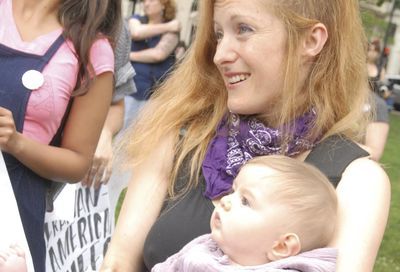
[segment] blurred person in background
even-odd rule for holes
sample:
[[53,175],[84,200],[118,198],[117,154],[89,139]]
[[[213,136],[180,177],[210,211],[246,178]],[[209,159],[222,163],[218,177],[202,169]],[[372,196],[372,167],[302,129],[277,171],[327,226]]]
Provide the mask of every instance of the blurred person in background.
[[[135,73],[129,59],[130,47],[130,34],[126,22],[123,22],[119,31],[114,50],[115,65],[113,98],[107,116],[94,156],[92,164],[84,179],[80,183],[66,185],[55,200],[53,210],[46,213],[45,220],[45,236],[47,253],[46,260],[46,272],[63,272],[69,269],[73,270],[77,262],[83,270],[97,271],[102,261],[104,251],[112,234],[114,222],[114,212],[117,199],[122,189],[127,183],[120,179],[110,178],[113,171],[114,152],[113,147],[113,141],[116,135],[123,127],[124,115],[124,97],[136,91],[133,79]],[[57,257],[58,244],[69,243],[67,237],[71,234],[71,230],[79,230],[79,235],[83,236],[97,233],[78,247],[71,248],[62,260]],[[82,209],[82,199],[91,199],[97,196],[96,201]],[[98,236],[98,222],[102,222],[102,234]],[[49,231],[53,225],[60,226],[56,229]],[[96,218],[95,222],[89,224],[90,218]],[[96,255],[96,260],[92,259],[91,255]]]
[[384,84],[385,71],[384,67],[379,68],[380,44],[379,40],[374,40],[368,45],[367,58],[367,69],[371,92],[371,100],[366,107],[367,112],[373,111],[373,120],[367,125],[364,143],[367,147],[372,159],[379,161],[384,151],[389,131],[389,110],[386,101],[384,100],[390,97],[390,91]]
[[115,88],[111,104],[96,150],[92,165],[86,176],[82,182],[82,185],[90,187],[92,184],[96,189],[102,184],[107,184],[112,173],[113,155],[113,149],[112,144],[114,136],[123,128],[125,106],[124,99],[127,95],[129,95],[136,93],[136,87],[133,79],[136,73],[129,60],[130,46],[130,35],[128,26],[124,21],[120,31],[114,52],[115,56]]
[[144,16],[138,15],[133,15],[129,20],[129,25],[132,41],[130,57],[131,62],[136,72],[134,80],[138,91],[126,99],[127,114],[126,114],[126,123],[128,126],[135,117],[137,112],[149,98],[155,85],[160,83],[167,75],[168,70],[175,64],[175,56],[174,52],[179,42],[180,22],[175,18],[176,14],[176,4],[174,0],[142,0]]

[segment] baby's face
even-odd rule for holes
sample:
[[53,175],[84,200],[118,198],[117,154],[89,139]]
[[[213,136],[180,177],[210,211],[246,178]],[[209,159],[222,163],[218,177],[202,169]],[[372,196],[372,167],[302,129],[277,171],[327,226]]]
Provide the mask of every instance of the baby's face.
[[251,164],[243,167],[233,184],[233,193],[223,197],[215,209],[210,222],[213,238],[224,252],[236,263],[243,265],[255,265],[262,264],[267,262],[266,253],[272,247],[282,233],[286,211],[282,205],[278,205],[269,201],[271,183],[265,182],[264,178],[277,173],[272,169]]

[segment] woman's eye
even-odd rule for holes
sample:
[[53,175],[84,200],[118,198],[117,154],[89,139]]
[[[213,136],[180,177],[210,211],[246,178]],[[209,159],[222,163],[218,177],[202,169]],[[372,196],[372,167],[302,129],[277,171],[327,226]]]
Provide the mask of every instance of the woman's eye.
[[221,41],[223,37],[223,33],[220,31],[215,31],[215,38],[217,42]]
[[240,24],[238,28],[239,35],[240,34],[242,34],[247,33],[253,31],[252,28],[251,28],[248,26],[244,24]]

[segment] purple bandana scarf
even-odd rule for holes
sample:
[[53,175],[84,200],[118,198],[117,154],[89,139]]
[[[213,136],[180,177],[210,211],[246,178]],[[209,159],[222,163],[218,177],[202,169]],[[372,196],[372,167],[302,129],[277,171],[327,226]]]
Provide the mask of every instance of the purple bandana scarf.
[[206,184],[206,190],[204,195],[210,199],[214,199],[225,194],[230,191],[234,179],[237,175],[241,166],[254,157],[266,155],[279,154],[284,154],[288,156],[293,156],[302,152],[310,149],[314,146],[314,142],[308,140],[306,137],[316,117],[315,110],[311,111],[293,121],[292,130],[292,137],[285,147],[281,146],[283,138],[282,129],[267,127],[260,121],[254,117],[245,117],[235,114],[231,114],[222,120],[217,129],[216,135],[210,143],[204,160],[202,165],[202,169]]

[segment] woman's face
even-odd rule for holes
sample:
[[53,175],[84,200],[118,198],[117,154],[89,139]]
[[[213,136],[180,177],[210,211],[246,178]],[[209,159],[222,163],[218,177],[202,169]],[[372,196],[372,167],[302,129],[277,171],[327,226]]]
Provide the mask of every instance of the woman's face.
[[147,16],[158,15],[162,14],[164,9],[164,5],[162,4],[160,0],[143,0],[143,5],[144,11]]
[[214,7],[214,29],[217,41],[216,52],[214,58],[214,62],[218,68],[224,81],[228,95],[228,107],[231,112],[242,114],[259,114],[268,113],[276,98],[282,90],[283,82],[283,64],[285,59],[286,33],[283,23],[265,8],[265,1],[257,0],[250,1],[240,0],[216,0]]
[[375,46],[376,45],[370,44],[368,48],[367,57],[370,62],[375,62],[377,61],[379,57],[379,53]]

